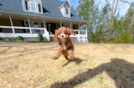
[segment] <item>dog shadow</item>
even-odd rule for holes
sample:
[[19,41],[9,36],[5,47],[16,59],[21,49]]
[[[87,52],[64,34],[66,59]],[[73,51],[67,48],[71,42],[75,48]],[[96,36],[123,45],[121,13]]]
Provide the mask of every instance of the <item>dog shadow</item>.
[[[107,74],[115,83],[116,88],[134,88],[134,63],[129,62],[123,59],[113,58],[111,58],[111,61],[107,63],[104,63],[98,66],[93,69],[88,70],[85,72],[78,74],[72,78],[71,77],[68,81],[64,82],[58,82],[51,85],[50,88],[74,88],[74,85],[78,85],[83,83],[93,78],[99,74],[104,73],[102,72],[106,72]],[[77,62],[79,63],[83,62],[81,61],[81,60]],[[72,63],[72,60],[71,61]]]
[[85,61],[87,60],[83,60],[79,58],[75,58],[73,59],[68,59],[68,62],[63,65],[62,67],[64,67],[71,63],[73,63],[73,62],[78,65],[84,61]]

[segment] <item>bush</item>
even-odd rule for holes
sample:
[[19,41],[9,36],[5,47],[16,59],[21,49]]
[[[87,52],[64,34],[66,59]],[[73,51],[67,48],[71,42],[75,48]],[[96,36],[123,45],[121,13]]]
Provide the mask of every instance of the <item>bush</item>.
[[115,40],[116,41],[109,41],[106,43],[112,44],[119,43],[119,42]]
[[43,35],[40,33],[39,32],[38,37],[39,41],[44,41]]
[[130,33],[128,32],[124,33],[123,33],[122,37],[121,41],[122,39],[122,43],[132,43],[132,38]]
[[17,41],[16,40],[16,38],[8,38],[8,41],[13,42]]
[[24,41],[24,38],[23,37],[19,35],[20,36],[16,37],[16,41],[19,42]]
[[16,42],[14,41],[19,42],[24,41],[24,38],[23,37],[19,35],[18,37],[14,38],[8,38],[8,41],[12,42]]
[[48,39],[46,37],[44,41],[48,41]]
[[91,40],[92,38],[91,42],[95,43],[99,43],[99,36],[97,34],[96,32],[96,34],[92,34],[92,36]]

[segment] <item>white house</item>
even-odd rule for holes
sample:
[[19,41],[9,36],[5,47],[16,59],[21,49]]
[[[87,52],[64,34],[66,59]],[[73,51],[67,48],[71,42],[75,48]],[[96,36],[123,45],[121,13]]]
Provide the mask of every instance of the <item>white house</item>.
[[19,35],[25,38],[27,40],[37,39],[38,35],[39,32],[43,34],[43,36],[47,38],[48,40],[53,41],[53,37],[56,29],[57,29],[60,27],[68,27],[71,29],[76,31],[76,36],[71,35],[71,38],[76,41],[76,39],[80,39],[80,37],[85,40],[87,36],[87,31],[85,30],[79,30],[80,25],[84,24],[88,23],[87,22],[79,18],[69,1],[67,0],[64,2],[56,0],[0,0],[0,37],[1,39],[5,39],[13,37],[17,37]]

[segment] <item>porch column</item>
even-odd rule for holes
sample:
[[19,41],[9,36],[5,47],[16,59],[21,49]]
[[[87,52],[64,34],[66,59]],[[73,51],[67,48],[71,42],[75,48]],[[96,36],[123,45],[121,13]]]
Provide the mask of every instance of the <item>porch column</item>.
[[9,14],[10,22],[12,27],[12,31],[14,35],[15,33],[15,31],[13,25],[12,19],[10,15]]
[[46,31],[45,28],[46,30],[45,24],[45,20],[43,18],[44,30],[44,35]]
[[72,23],[70,21],[70,29],[72,29]]
[[81,26],[79,23],[78,29],[80,30],[80,26]]
[[32,33],[31,26],[29,17],[28,16],[28,21],[30,32],[31,35]]
[[62,21],[60,21],[60,27],[62,27]]

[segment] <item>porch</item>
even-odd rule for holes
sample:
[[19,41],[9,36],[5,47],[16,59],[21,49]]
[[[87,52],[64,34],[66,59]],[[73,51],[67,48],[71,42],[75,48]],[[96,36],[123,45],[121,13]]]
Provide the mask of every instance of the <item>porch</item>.
[[87,31],[85,30],[79,30],[81,25],[84,23],[79,23],[76,21],[64,20],[53,18],[48,18],[36,16],[31,16],[19,14],[13,14],[13,13],[11,14],[2,12],[0,16],[0,38],[10,38],[19,36],[19,35],[25,38],[36,38],[38,37],[38,33],[42,33],[43,37],[46,37],[50,42],[50,37],[53,37],[56,29],[58,29],[60,27],[67,27],[71,29],[71,30],[75,30],[76,32],[76,36],[71,35],[70,37],[72,38],[76,38],[78,41],[83,40],[83,42],[86,41],[87,37]]

